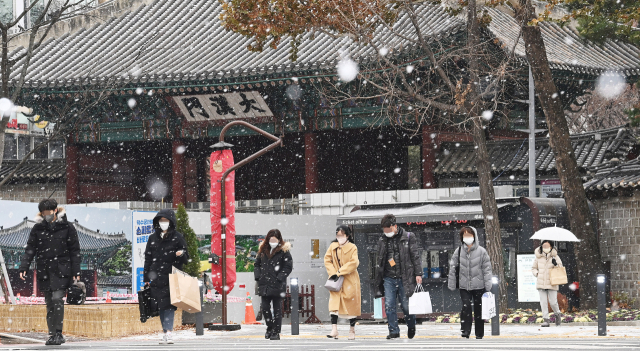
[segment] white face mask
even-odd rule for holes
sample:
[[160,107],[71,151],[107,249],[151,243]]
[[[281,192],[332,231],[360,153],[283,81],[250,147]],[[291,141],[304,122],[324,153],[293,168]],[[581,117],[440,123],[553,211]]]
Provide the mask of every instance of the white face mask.
[[396,234],[393,232],[389,232],[391,233],[384,233],[386,237],[390,238],[394,236]]
[[340,245],[344,245],[347,241],[347,238],[345,237],[339,237],[341,238],[337,238],[337,240]]
[[169,228],[170,223],[168,222],[159,222],[159,225],[162,230],[165,231]]
[[466,237],[468,238],[464,238],[463,241],[465,244],[469,245],[473,244],[475,239],[474,238]]
[[279,244],[278,242],[274,243],[273,242],[269,242],[269,244],[272,249],[276,248]]
[[548,254],[549,253],[551,252],[551,248],[543,248],[543,252]]

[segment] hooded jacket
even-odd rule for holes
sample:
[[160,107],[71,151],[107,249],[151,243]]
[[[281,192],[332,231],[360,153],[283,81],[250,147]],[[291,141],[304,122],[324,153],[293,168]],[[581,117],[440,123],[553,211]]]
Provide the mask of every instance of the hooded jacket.
[[[416,280],[416,276],[423,276],[420,257],[420,251],[415,234],[406,231],[402,228],[398,226],[399,243],[398,248],[400,261],[395,263],[399,265],[400,275],[401,276],[406,297],[412,297],[417,284]],[[383,234],[378,241],[377,253],[378,261],[376,265],[376,274],[374,290],[376,298],[384,297],[384,278],[387,261],[387,257],[388,241],[398,239],[396,237],[388,238]]]
[[459,248],[454,251],[450,264],[450,268],[448,278],[448,287],[451,291],[456,289],[456,272],[458,261],[459,250],[463,250],[460,253],[460,259],[459,288],[466,290],[481,290],[490,291],[492,286],[492,268],[489,255],[485,249],[479,245],[477,230],[473,228],[475,239],[470,249],[467,251],[467,245],[462,241]]
[[[292,256],[290,252],[291,245],[288,241],[283,244],[276,247],[270,257],[266,254],[260,253],[258,255],[254,264],[254,277],[257,282],[259,296],[284,297],[286,293],[286,288],[287,278],[293,270],[293,263]],[[260,246],[259,252],[264,245],[269,245],[264,239]]]
[[28,271],[32,260],[35,256],[36,263],[37,279],[41,282],[48,282],[41,285],[41,289],[47,289],[47,285],[52,291],[66,289],[70,286],[72,277],[80,276],[81,270],[80,265],[81,261],[80,244],[75,226],[67,221],[66,213],[63,207],[58,207],[54,221],[50,223],[45,221],[42,214],[38,213],[35,218],[36,223],[31,230],[19,270],[21,272]]
[[536,289],[542,289],[559,290],[559,285],[551,285],[550,278],[550,270],[555,267],[553,263],[553,259],[555,259],[558,266],[562,268],[562,262],[557,254],[557,251],[554,247],[548,255],[541,251],[539,246],[534,252],[536,259],[534,260],[532,270],[533,275],[537,277]]
[[[176,226],[177,222],[174,211],[170,209],[164,209],[159,211],[153,220],[153,227],[155,231],[149,238],[145,250],[144,275],[144,283],[148,282],[151,287],[151,294],[158,302],[158,306],[160,310],[171,309],[177,309],[170,302],[169,275],[174,267],[181,270],[184,264],[188,262],[189,258],[186,242],[182,234],[176,231]],[[159,220],[163,217],[170,221],[170,225],[164,238],[161,237],[162,230],[159,225]],[[182,256],[176,256],[176,252],[183,250]]]

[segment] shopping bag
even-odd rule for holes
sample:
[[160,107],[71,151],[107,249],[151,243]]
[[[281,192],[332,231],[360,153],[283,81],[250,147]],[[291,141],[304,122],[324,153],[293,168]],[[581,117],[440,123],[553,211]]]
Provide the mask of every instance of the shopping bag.
[[484,320],[488,320],[496,316],[496,314],[495,295],[490,292],[487,292],[483,294],[482,299],[482,319]]
[[432,306],[429,292],[425,291],[422,285],[420,283],[414,291],[414,293],[409,299],[409,314],[413,315],[432,314]]
[[383,317],[382,313],[383,309],[383,307],[382,298],[376,298],[374,301],[374,314],[373,318],[376,319],[382,319]]
[[189,275],[173,267],[172,273],[169,276],[170,299],[172,305],[183,310],[184,311],[190,313],[201,312],[201,304],[199,286],[197,278],[189,276]]
[[138,291],[138,299],[140,315],[140,320],[143,324],[150,318],[157,316],[159,316],[159,311],[158,307],[157,302],[151,295],[150,288],[144,288],[140,291]]
[[565,267],[558,266],[553,268],[550,271],[550,277],[551,285],[558,285],[567,284],[568,280]]

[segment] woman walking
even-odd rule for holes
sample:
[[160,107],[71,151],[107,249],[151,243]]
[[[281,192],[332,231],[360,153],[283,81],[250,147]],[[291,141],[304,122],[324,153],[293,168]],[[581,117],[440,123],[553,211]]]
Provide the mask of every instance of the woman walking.
[[553,243],[549,240],[544,240],[541,246],[534,250],[536,258],[533,263],[532,271],[533,275],[537,277],[537,282],[536,287],[538,290],[540,297],[541,310],[543,314],[544,323],[540,326],[545,327],[550,327],[549,311],[548,307],[550,304],[555,314],[555,322],[556,326],[561,326],[562,316],[557,299],[559,285],[551,285],[550,274],[551,269],[557,266],[562,267],[562,262],[557,254],[557,250],[553,247]]
[[[272,229],[268,233],[264,241],[261,243],[254,266],[254,277],[257,282],[258,288],[258,295],[261,296],[261,302],[260,309],[267,325],[267,330],[265,335],[265,339],[276,340],[280,340],[280,336],[282,321],[282,301],[286,293],[287,278],[292,271],[293,266],[292,257],[290,252],[291,246],[289,242],[284,242],[281,233],[278,229]],[[270,312],[273,306],[274,315]]]
[[[462,338],[470,338],[472,321],[475,321],[475,333],[476,339],[482,339],[484,335],[484,322],[482,318],[482,296],[485,292],[489,292],[491,288],[492,269],[490,259],[486,250],[479,245],[477,233],[474,227],[463,227],[459,233],[460,247],[454,251],[450,266],[450,270],[448,278],[448,286],[450,290],[459,289],[462,302],[462,310],[460,316]],[[471,306],[473,300],[473,319]]]
[[145,287],[150,286],[151,290],[151,297],[157,301],[163,330],[164,334],[160,344],[173,344],[172,332],[174,321],[174,313],[177,308],[171,304],[169,285],[169,275],[174,267],[181,270],[184,264],[189,260],[186,242],[182,234],[176,231],[176,219],[174,211],[170,209],[163,209],[157,214],[153,220],[153,227],[155,231],[149,238],[145,251],[144,276]]
[[359,275],[357,271],[359,264],[358,253],[351,230],[347,225],[340,225],[336,231],[336,238],[329,247],[324,257],[324,261],[329,279],[338,280],[340,276],[344,278],[340,291],[330,291],[329,308],[331,317],[332,331],[327,337],[337,339],[338,337],[337,322],[338,318],[349,319],[350,323],[349,340],[355,340],[355,329],[356,317],[360,316],[361,312],[361,289]]

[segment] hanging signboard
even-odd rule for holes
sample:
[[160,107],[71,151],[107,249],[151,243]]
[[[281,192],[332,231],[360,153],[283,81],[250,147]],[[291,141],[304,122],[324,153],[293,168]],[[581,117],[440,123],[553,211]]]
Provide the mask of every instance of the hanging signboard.
[[132,287],[134,294],[141,290],[144,284],[144,263],[146,246],[150,235],[154,233],[153,226],[153,220],[157,213],[154,211],[133,211],[132,216],[132,233],[133,237],[132,244]]
[[178,106],[185,117],[189,122],[248,118],[267,117],[274,116],[259,92],[255,91],[249,91],[245,92],[240,92],[216,94],[173,96],[174,101]]
[[540,300],[539,294],[536,288],[537,277],[533,276],[532,272],[532,268],[535,258],[535,254],[519,254],[517,257],[517,274],[518,296],[518,302],[539,302]]

